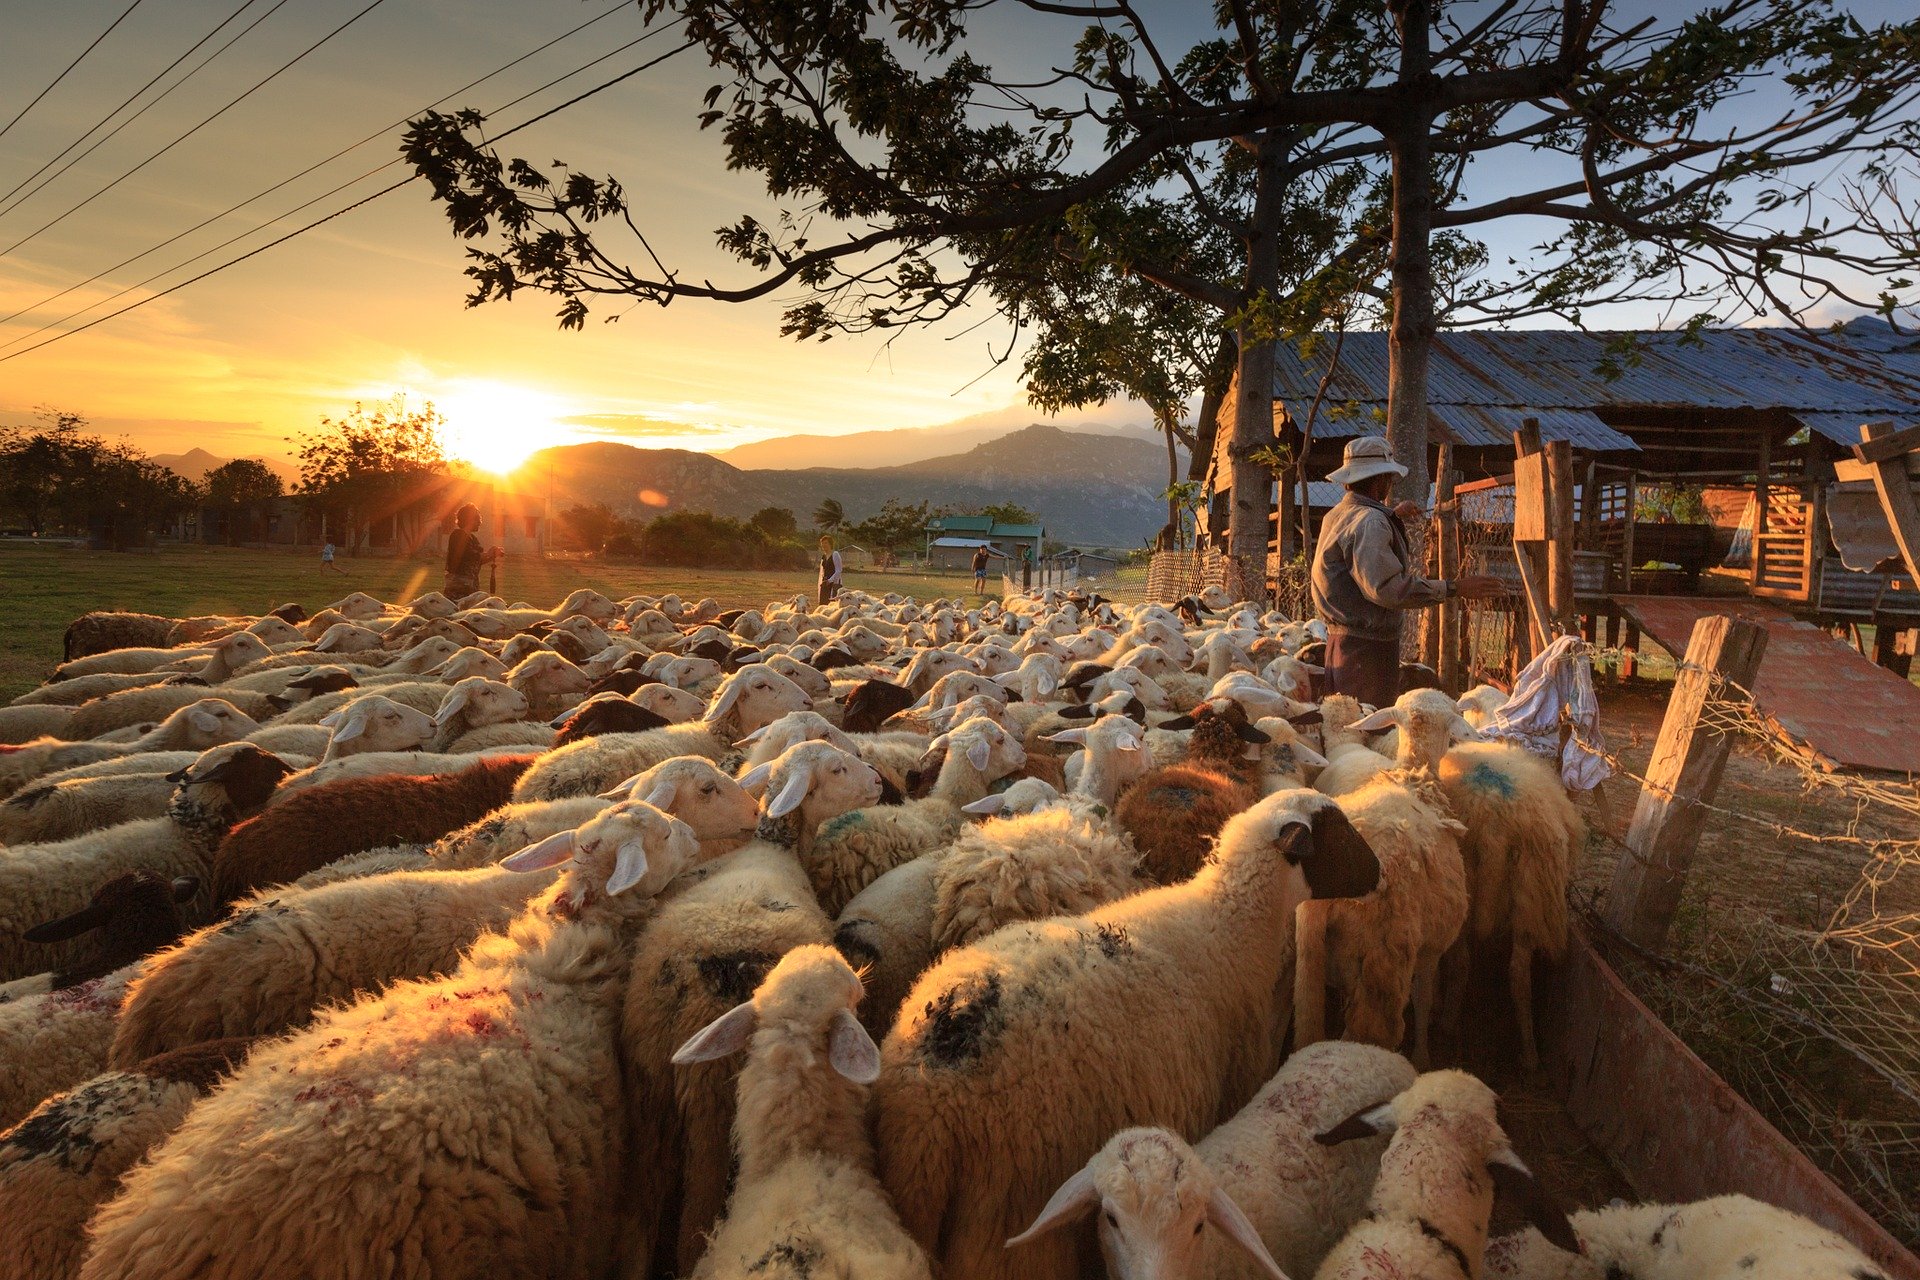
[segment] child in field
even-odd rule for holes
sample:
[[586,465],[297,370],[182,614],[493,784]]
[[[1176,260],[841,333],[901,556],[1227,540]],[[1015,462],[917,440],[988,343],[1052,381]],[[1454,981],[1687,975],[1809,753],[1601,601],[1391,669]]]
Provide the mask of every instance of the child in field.
[[344,576],[344,571],[339,568],[335,562],[336,549],[333,542],[327,541],[321,549],[321,556],[323,571],[331,571]]

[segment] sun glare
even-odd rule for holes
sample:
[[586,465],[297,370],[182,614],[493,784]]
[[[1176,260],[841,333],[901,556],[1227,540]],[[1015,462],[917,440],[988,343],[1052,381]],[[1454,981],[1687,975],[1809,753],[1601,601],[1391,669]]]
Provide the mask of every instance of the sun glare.
[[511,472],[538,449],[571,442],[575,436],[557,421],[565,411],[556,399],[540,392],[507,384],[473,383],[435,399],[447,422],[444,431],[447,453],[486,471],[501,475]]

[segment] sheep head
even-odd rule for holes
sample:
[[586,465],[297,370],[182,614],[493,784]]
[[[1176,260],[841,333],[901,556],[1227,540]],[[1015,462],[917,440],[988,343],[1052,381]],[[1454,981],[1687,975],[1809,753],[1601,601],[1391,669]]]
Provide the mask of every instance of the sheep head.
[[462,716],[467,727],[472,728],[520,720],[527,714],[530,704],[526,695],[510,685],[475,675],[458,681],[447,694],[433,717],[436,727],[444,728]]
[[741,737],[791,712],[813,709],[812,701],[799,686],[765,663],[751,663],[727,677],[716,691],[703,717],[707,724],[720,732],[729,727]]
[[354,699],[318,722],[332,731],[323,760],[331,760],[354,754],[417,749],[432,741],[436,721],[425,713],[378,694],[370,694]]
[[852,1083],[866,1085],[878,1078],[881,1064],[879,1050],[854,1013],[865,992],[862,981],[840,954],[828,945],[808,944],[790,950],[776,964],[751,997],[698,1032],[672,1056],[676,1066],[715,1060],[745,1050],[762,1029],[776,1033],[782,1040],[805,1045],[814,1050],[806,1058],[823,1057],[833,1070]]
[[758,803],[738,781],[701,756],[683,756],[669,759],[601,793],[604,799],[641,801],[685,822],[702,842],[704,852],[721,852],[713,844],[734,845],[752,835],[758,820]]
[[574,830],[560,833],[507,856],[498,865],[512,872],[536,872],[568,864],[554,901],[568,903],[573,915],[604,897],[615,898],[634,890],[634,899],[650,899],[699,856],[699,843],[691,827],[642,801],[617,803]]

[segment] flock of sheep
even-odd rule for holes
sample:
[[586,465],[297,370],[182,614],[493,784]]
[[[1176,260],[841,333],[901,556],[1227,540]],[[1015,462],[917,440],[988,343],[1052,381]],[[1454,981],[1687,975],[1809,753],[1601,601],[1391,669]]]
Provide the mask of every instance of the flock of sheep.
[[[1477,731],[1504,695],[1413,687],[1391,708],[1314,695],[1314,628],[1207,592],[1171,608],[1042,594],[978,608],[850,593],[823,607],[799,598],[755,610],[578,591],[552,609],[432,594],[395,606],[357,592],[313,615],[292,604],[255,619],[90,614],[68,629],[68,660],[0,720],[0,1280],[171,1280],[188,1277],[677,1277],[815,1280],[1206,1280],[1317,1275],[1324,1280],[1877,1280],[1864,1256],[1815,1224],[1745,1198],[1561,1213],[1512,1148],[1484,1082],[1429,1063],[1430,1042],[1453,1043],[1475,960],[1502,973],[1530,1065],[1533,961],[1567,945],[1566,884],[1585,831],[1552,766]],[[1513,1195],[1533,1227],[1488,1241],[1495,1190]]]

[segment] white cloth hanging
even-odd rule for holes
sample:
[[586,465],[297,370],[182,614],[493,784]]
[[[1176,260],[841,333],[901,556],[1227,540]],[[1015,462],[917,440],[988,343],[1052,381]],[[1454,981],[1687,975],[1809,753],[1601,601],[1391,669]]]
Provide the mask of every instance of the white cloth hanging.
[[[1558,756],[1563,784],[1573,791],[1591,791],[1614,772],[1604,757],[1604,740],[1598,724],[1599,708],[1593,685],[1590,650],[1580,637],[1562,636],[1554,641],[1522,671],[1507,702],[1491,713],[1484,731],[1489,737],[1511,739],[1531,752],[1549,759]],[[1573,732],[1562,747],[1560,731],[1563,710]]]

